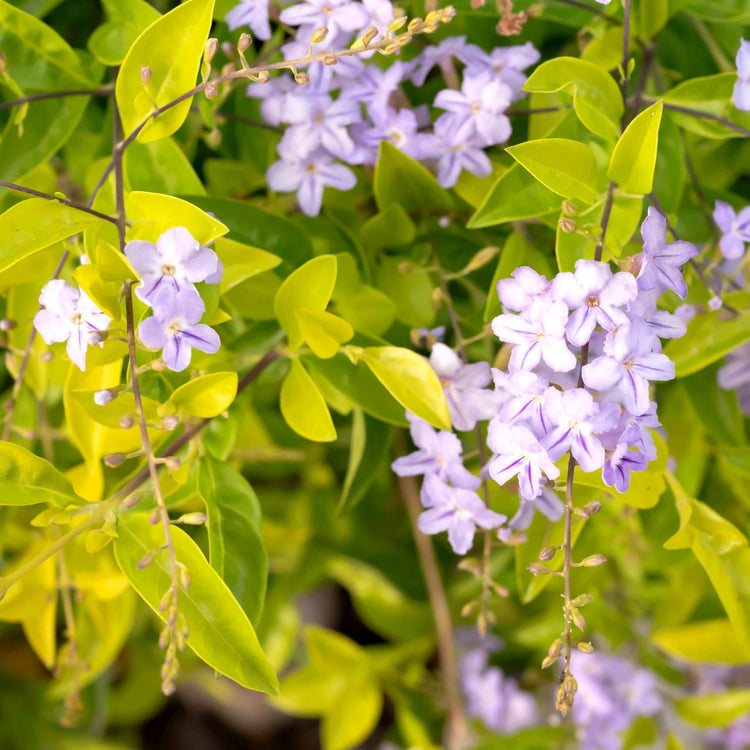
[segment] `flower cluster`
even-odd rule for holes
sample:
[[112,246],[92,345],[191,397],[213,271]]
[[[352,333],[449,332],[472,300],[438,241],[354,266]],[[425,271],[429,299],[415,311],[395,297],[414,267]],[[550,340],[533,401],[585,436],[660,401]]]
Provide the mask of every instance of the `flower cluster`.
[[175,227],[164,232],[155,243],[135,239],[126,244],[125,253],[142,282],[135,290],[136,296],[153,309],[153,315],[142,321],[138,329],[138,337],[148,347],[161,350],[166,366],[175,371],[185,370],[190,363],[193,348],[208,353],[216,353],[221,345],[218,334],[207,325],[199,323],[205,311],[205,305],[195,286],[199,282],[218,283],[223,273],[223,268],[215,252],[209,248],[201,246],[184,227]]
[[63,280],[55,279],[45,284],[40,295],[39,302],[42,307],[35,316],[33,322],[34,327],[48,345],[67,341],[66,350],[71,361],[78,366],[80,370],[85,371],[87,347],[91,344],[103,344],[111,318],[100,310],[84,291],[75,288]]
[[[300,210],[309,215],[319,214],[325,186],[347,191],[355,186],[357,177],[350,167],[376,163],[380,142],[386,140],[414,159],[422,161],[435,171],[442,186],[453,187],[464,169],[478,176],[488,176],[492,168],[484,148],[507,141],[512,129],[504,110],[520,96],[525,77],[522,71],[540,58],[532,44],[497,48],[489,53],[459,37],[449,37],[437,45],[429,45],[411,62],[395,61],[385,70],[365,61],[368,54],[309,65],[309,83],[300,86],[289,74],[248,86],[248,96],[261,99],[261,114],[268,124],[287,127],[277,149],[280,159],[269,167],[266,178],[271,189],[280,192],[296,192]],[[298,28],[295,39],[281,47],[287,61],[306,57],[316,29],[327,28],[327,33],[315,46],[321,52],[346,48],[356,32],[371,27],[384,36],[394,19],[394,8],[389,0],[336,0],[307,0],[282,9],[279,21]],[[428,106],[412,107],[401,85],[409,82],[420,88],[436,65],[452,87],[438,92],[433,107],[444,112],[432,123]],[[249,0],[236,7],[226,18],[231,25],[249,23],[264,34],[268,18],[257,20],[257,0]],[[455,61],[464,67],[460,83]]]
[[[494,371],[495,386],[505,401],[498,415],[490,421],[487,444],[494,454],[488,466],[489,475],[501,485],[517,477],[521,499],[534,502],[543,495],[544,487],[561,474],[555,463],[569,451],[585,473],[601,469],[603,481],[623,493],[628,489],[631,471],[643,470],[657,455],[649,429],[660,425],[649,392],[650,383],[674,378],[674,365],[661,351],[661,339],[680,337],[687,330],[682,318],[657,308],[657,297],[668,288],[684,298],[687,289],[679,267],[698,253],[693,245],[685,242],[666,243],[666,221],[658,212],[651,208],[642,226],[643,252],[631,260],[633,272],[613,272],[606,262],[579,260],[574,272],[559,273],[551,282],[528,267],[517,268],[510,279],[498,281],[498,296],[507,311],[493,320],[492,329],[501,341],[513,344],[507,373]],[[585,351],[587,361],[577,374],[578,363]]]
[[654,716],[662,707],[662,700],[659,694],[656,676],[648,669],[634,665],[623,658],[596,653],[587,655],[575,650],[571,655],[571,668],[575,675],[578,686],[575,703],[572,710],[572,718],[578,729],[581,750],[619,750],[622,746],[622,732],[628,728],[638,716]]

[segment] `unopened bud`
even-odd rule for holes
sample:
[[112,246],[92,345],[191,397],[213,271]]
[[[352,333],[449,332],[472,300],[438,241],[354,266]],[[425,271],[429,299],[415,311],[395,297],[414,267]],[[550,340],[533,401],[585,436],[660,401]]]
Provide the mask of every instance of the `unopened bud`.
[[397,30],[403,26],[408,20],[406,15],[397,16],[389,25],[388,30],[389,33]]
[[721,298],[717,296],[712,296],[708,302],[708,306],[710,310],[715,311],[720,310],[723,305]]
[[337,64],[338,60],[338,58],[334,55],[328,55],[323,58],[323,62],[324,64],[329,66]]
[[369,45],[375,38],[378,34],[378,29],[374,27],[368,27],[362,36],[363,41],[365,45]]
[[149,514],[149,523],[152,525],[156,525],[160,522],[161,518],[160,512],[159,508],[153,508]]
[[547,575],[555,572],[547,566],[537,562],[533,562],[527,566],[527,570],[534,575]]
[[185,524],[190,525],[200,525],[204,524],[208,520],[207,515],[201,512],[191,512],[182,515],[177,521],[177,523]]
[[206,43],[204,51],[204,58],[206,62],[211,62],[217,51],[218,51],[219,45],[218,39],[214,38],[209,38]]
[[551,666],[556,663],[557,659],[558,658],[551,658],[548,656],[549,657],[545,657],[541,664],[541,669],[545,669]]
[[590,654],[594,653],[594,648],[592,644],[588,642],[578,642],[576,645],[579,651],[584,652],[582,653]]
[[479,269],[491,261],[493,257],[497,254],[498,248],[494,246],[487,246],[476,253],[469,262],[467,266],[467,270],[472,271]]
[[545,547],[540,551],[539,556],[539,560],[544,562],[552,560],[555,555],[557,551],[557,548],[551,547]]
[[571,608],[570,612],[570,616],[574,624],[582,631],[584,631],[586,626],[585,619],[581,613],[577,608]]
[[142,66],[140,72],[140,79],[143,86],[146,86],[149,82],[152,76],[151,68],[147,66]]
[[179,424],[179,418],[173,415],[169,415],[171,416],[166,416],[161,419],[161,425],[163,429],[168,430],[173,430],[177,428]]
[[262,70],[258,72],[256,77],[258,82],[263,83],[267,83],[270,79],[270,74],[268,70]]
[[182,566],[179,570],[179,582],[183,589],[187,589],[190,587],[191,581],[190,575],[186,567]]
[[151,363],[151,367],[153,371],[159,372],[164,371],[167,367],[165,361],[161,358],[155,360]]
[[251,35],[247,33],[243,33],[239,38],[237,48],[240,52],[243,52],[249,48],[252,43],[252,39]]
[[431,301],[431,305],[434,310],[438,310],[442,307],[444,300],[444,296],[442,291],[440,287],[436,287],[432,290],[430,301]]
[[122,453],[113,453],[105,456],[104,458],[104,462],[107,467],[113,468],[121,465],[127,458],[126,454]]
[[548,652],[548,657],[551,659],[555,659],[559,657],[562,651],[563,646],[564,642],[562,638],[556,638],[550,646]]
[[96,391],[94,394],[93,399],[96,405],[100,406],[104,406],[114,400],[118,395],[117,390],[110,388]]
[[144,569],[150,565],[154,560],[157,554],[161,550],[155,549],[148,552],[139,560],[136,567],[140,570]]
[[215,129],[205,135],[204,139],[208,147],[213,150],[217,150],[221,144],[222,138],[221,130]]
[[397,36],[394,41],[397,47],[403,47],[410,43],[412,39],[412,36],[408,34]]
[[575,233],[578,228],[577,223],[573,219],[565,217],[561,217],[558,222],[561,230],[565,233]]
[[132,415],[123,415],[120,420],[120,429],[131,429],[134,425],[135,421]]
[[175,456],[170,456],[165,459],[164,463],[167,469],[171,471],[175,471],[180,468],[181,464],[181,460]]
[[443,229],[447,229],[451,224],[451,220],[450,216],[446,215],[441,215],[438,220],[438,226]]
[[301,71],[294,74],[295,81],[299,84],[302,85],[309,83],[310,77],[308,73]]
[[482,573],[483,567],[482,561],[475,557],[466,557],[459,562],[457,566],[458,569],[472,574],[473,575],[478,576]]
[[477,10],[485,5],[485,0],[470,0],[470,6],[473,10]]
[[171,629],[167,626],[160,632],[158,644],[160,649],[165,649],[170,639]]
[[562,209],[563,213],[567,216],[576,216],[578,213],[578,207],[572,201],[565,199],[562,204]]
[[407,31],[412,34],[418,31],[421,26],[423,22],[422,18],[417,17],[408,22]]
[[329,31],[328,27],[324,26],[323,27],[317,28],[314,32],[311,39],[311,44],[317,44],[325,40],[328,35]]
[[468,617],[475,611],[478,606],[479,602],[478,600],[474,600],[467,603],[461,610],[461,617],[464,618]]
[[11,319],[7,318],[3,318],[0,322],[0,331],[6,332],[10,331],[17,327],[17,322]]
[[581,607],[585,606],[589,604],[593,601],[593,596],[589,594],[581,594],[573,599],[572,605],[576,607]]
[[207,99],[215,98],[218,94],[218,86],[214,82],[210,82],[203,91]]
[[173,596],[173,592],[171,587],[165,593],[161,599],[158,608],[160,612],[166,611],[170,606],[172,602]]
[[596,567],[601,565],[607,562],[607,558],[601,554],[595,554],[587,557],[583,559],[580,563],[581,566],[586,567]]

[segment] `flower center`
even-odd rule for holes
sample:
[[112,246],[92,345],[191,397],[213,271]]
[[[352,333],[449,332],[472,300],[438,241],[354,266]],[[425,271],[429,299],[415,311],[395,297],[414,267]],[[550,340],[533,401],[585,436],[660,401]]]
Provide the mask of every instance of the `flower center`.
[[181,328],[178,321],[172,321],[167,328],[167,333],[171,336],[175,337],[181,332]]
[[389,139],[394,145],[398,145],[404,142],[405,139],[401,133],[397,130],[393,129],[394,130],[389,131],[388,135]]
[[81,326],[84,322],[84,317],[82,313],[76,311],[71,317],[71,322],[76,326]]
[[318,112],[320,113],[317,113],[314,120],[316,125],[321,127],[324,123],[324,116],[322,112]]
[[162,273],[164,276],[173,277],[176,272],[176,267],[172,265],[164,264],[161,268]]
[[333,10],[330,5],[325,4],[327,5],[323,5],[321,9],[323,13],[327,16],[331,16],[333,12]]
[[623,362],[623,368],[627,371],[628,371],[632,368],[633,364],[633,360],[632,359],[628,359]]
[[589,308],[596,308],[600,306],[600,301],[597,295],[590,295],[587,299],[586,303]]
[[306,173],[311,175],[316,173],[317,169],[317,165],[313,163],[311,163],[305,167],[305,171]]
[[474,115],[478,114],[481,110],[481,106],[479,102],[475,101],[474,100],[471,104],[471,111],[473,115]]

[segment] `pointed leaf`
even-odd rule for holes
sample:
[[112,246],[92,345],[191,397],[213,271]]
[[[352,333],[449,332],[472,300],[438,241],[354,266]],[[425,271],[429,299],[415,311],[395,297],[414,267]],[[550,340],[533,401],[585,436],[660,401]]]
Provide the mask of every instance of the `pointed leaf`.
[[281,412],[288,425],[296,432],[307,439],[320,442],[328,442],[336,439],[336,431],[327,406],[320,391],[309,374],[298,360],[291,360],[290,369],[281,385],[280,402]]
[[660,101],[639,114],[627,127],[615,146],[609,165],[608,176],[625,192],[644,195],[652,191],[659,138],[659,128],[664,104]]
[[294,307],[294,314],[301,333],[305,340],[316,355],[325,359],[333,357],[339,350],[341,344],[351,339],[354,334],[353,329],[349,323],[341,318],[328,312],[302,307]]

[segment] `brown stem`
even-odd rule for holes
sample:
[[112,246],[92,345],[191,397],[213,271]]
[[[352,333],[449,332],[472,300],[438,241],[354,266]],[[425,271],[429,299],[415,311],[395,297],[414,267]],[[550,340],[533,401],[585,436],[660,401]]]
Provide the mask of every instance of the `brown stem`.
[[624,131],[629,121],[629,111],[627,105],[627,92],[629,76],[628,70],[630,57],[630,28],[631,6],[631,0],[624,0],[623,31],[623,46],[622,71],[621,92],[624,108],[621,123],[621,131]]
[[551,113],[563,111],[571,109],[573,105],[562,105],[556,106],[520,109],[511,109],[506,111],[505,114],[509,116],[516,115],[528,115],[546,113]]
[[[750,130],[738,125],[723,117],[699,110],[687,107],[676,105],[664,100],[663,105],[665,109],[698,118],[711,120],[733,130],[738,133],[744,136],[750,136]],[[654,102],[657,100],[650,100]]]
[[0,110],[8,109],[30,103],[45,100],[61,98],[84,96],[112,96],[114,92],[114,87],[102,87],[97,89],[88,89],[48,92],[26,96],[11,101],[7,101],[0,103]]
[[263,122],[239,116],[230,113],[218,112],[216,113],[218,121],[223,121],[234,122],[256,128],[279,134],[284,133],[283,129]]

